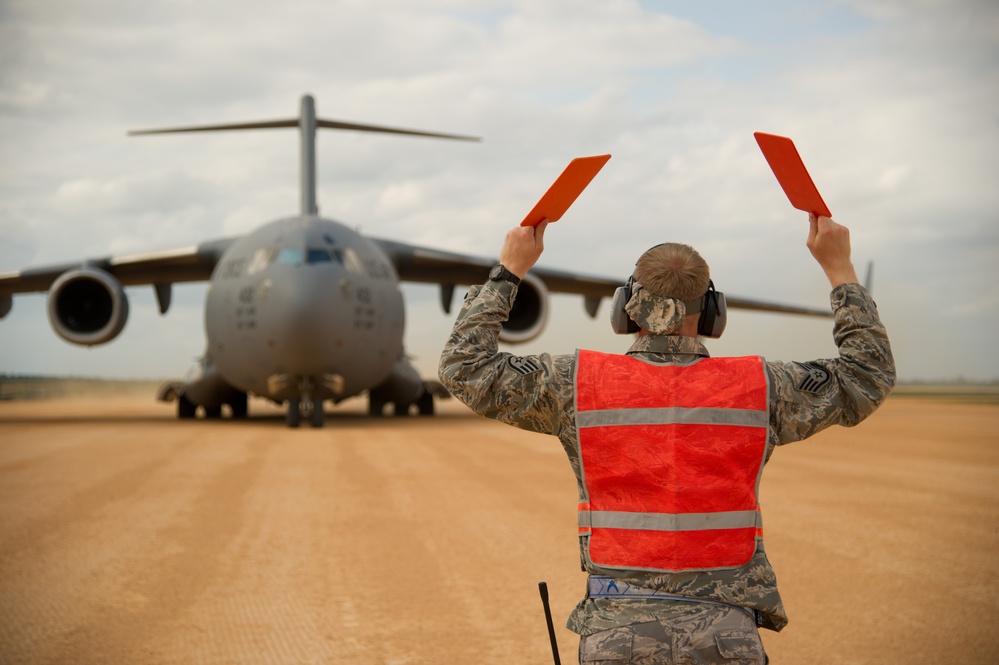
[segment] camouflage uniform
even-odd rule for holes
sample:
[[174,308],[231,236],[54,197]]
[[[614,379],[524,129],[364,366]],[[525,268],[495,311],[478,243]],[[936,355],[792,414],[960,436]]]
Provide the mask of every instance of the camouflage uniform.
[[704,664],[721,662],[730,665],[764,664],[768,662],[759,634],[753,621],[743,611],[722,605],[699,606],[688,603],[687,611],[681,615],[614,628],[581,637],[579,663],[598,662],[609,663],[638,663],[645,665],[664,663]]
[[[508,281],[491,281],[470,289],[442,355],[439,370],[440,379],[450,392],[479,414],[527,430],[558,436],[582,489],[574,401],[575,354],[518,356],[498,351],[498,336],[512,306],[517,287]],[[844,284],[831,291],[831,303],[835,318],[833,334],[840,358],[799,363],[766,362],[770,416],[766,460],[777,446],[806,438],[832,425],[854,426],[872,413],[885,399],[895,383],[894,363],[887,336],[870,294],[858,284]],[[663,574],[601,570],[587,560],[581,543],[582,568],[593,575],[610,575],[624,583],[679,596],[708,600],[752,610],[760,627],[780,631],[788,621],[777,588],[775,575],[761,546],[748,564],[733,570]],[[705,604],[652,598],[591,598],[588,594],[571,613],[566,627],[583,636],[631,625],[668,620],[685,620],[705,612]],[[687,363],[709,355],[697,338],[654,334],[636,338],[627,353],[650,361]]]

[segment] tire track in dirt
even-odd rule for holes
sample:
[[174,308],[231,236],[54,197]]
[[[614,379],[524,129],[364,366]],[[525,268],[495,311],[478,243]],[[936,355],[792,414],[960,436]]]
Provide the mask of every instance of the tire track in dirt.
[[[156,573],[137,565],[123,576],[122,588],[128,591],[124,601],[130,612],[113,612],[88,628],[93,634],[110,636],[107,640],[98,640],[98,648],[88,652],[87,644],[75,644],[59,655],[61,663],[71,654],[81,662],[113,662],[132,663],[158,660],[160,654],[151,646],[160,632],[170,629],[176,621],[183,621],[186,612],[212,585],[217,577],[223,575],[222,556],[233,538],[242,528],[247,517],[246,508],[247,498],[263,466],[265,449],[270,445],[263,435],[253,440],[231,444],[228,458],[220,461],[218,469],[202,482],[197,492],[173,517],[170,524],[156,535],[155,540],[163,549],[159,555],[151,553],[150,568]],[[131,635],[131,641],[120,641],[121,635]],[[115,645],[113,649],[108,649],[107,642]]]
[[[371,419],[336,408],[323,430],[286,430],[279,414],[241,422],[156,422],[159,405],[109,401],[100,413],[52,422],[37,416],[13,416],[22,405],[3,404],[0,420],[0,663],[382,663],[386,664],[552,662],[536,582],[547,579],[563,663],[575,661],[576,639],[560,626],[583,590],[574,535],[575,484],[558,441],[444,408],[439,419]],[[775,565],[792,623],[782,634],[763,637],[774,662],[842,663],[989,663],[999,644],[993,616],[999,594],[999,408],[890,400],[874,417],[854,430],[836,429],[776,452],[763,477],[768,553]],[[136,414],[128,419],[115,415],[117,408]]]
[[[26,644],[48,655],[32,662],[85,663],[110,662],[145,662],[127,646],[143,631],[137,627],[155,626],[199,592],[210,573],[203,564],[211,559],[212,547],[223,541],[231,527],[228,520],[212,519],[218,513],[213,506],[233,517],[241,497],[252,477],[253,458],[234,465],[216,461],[214,477],[192,478],[187,468],[211,468],[203,447],[167,444],[149,463],[124,470],[72,498],[76,507],[27,526],[23,532],[39,538],[7,560],[22,573],[15,579],[5,576],[1,593],[5,645]],[[53,571],[69,583],[57,586],[46,579]],[[163,503],[161,493],[172,490],[174,501]],[[192,534],[198,534],[199,550],[191,551]],[[59,556],[72,552],[70,560]],[[195,556],[199,565],[189,565]],[[41,650],[36,640],[43,638]],[[186,449],[189,455],[176,455]],[[6,620],[16,614],[17,621]]]

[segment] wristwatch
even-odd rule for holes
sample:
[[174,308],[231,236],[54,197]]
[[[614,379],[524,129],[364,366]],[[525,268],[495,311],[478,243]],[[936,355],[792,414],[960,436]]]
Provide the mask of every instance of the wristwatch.
[[521,279],[501,264],[497,264],[489,271],[489,279],[497,281],[501,280],[505,280],[517,285],[521,284]]

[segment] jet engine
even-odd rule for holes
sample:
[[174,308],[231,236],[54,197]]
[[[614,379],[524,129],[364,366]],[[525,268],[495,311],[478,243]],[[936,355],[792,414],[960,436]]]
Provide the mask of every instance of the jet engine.
[[548,312],[548,290],[542,281],[536,277],[528,273],[521,282],[508,320],[503,325],[499,337],[500,341],[512,344],[524,343],[532,340],[541,334],[547,322]]
[[70,343],[87,346],[102,344],[114,339],[123,329],[128,315],[128,303],[122,285],[115,277],[103,270],[93,267],[85,267],[80,269],[68,271],[59,276],[50,288],[47,310],[50,322],[57,334]]

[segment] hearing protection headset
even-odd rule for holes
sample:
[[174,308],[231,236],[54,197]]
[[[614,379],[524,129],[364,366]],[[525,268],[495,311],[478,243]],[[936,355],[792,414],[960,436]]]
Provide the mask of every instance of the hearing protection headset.
[[[713,282],[709,280],[708,290],[703,296],[691,301],[685,301],[687,315],[701,312],[697,331],[698,335],[713,338],[719,338],[723,333],[727,320],[727,308],[724,294],[715,290]],[[630,317],[625,308],[633,293],[636,282],[632,275],[625,286],[618,287],[615,291],[611,305],[611,324],[613,331],[617,334],[633,334],[639,332],[639,327]]]

